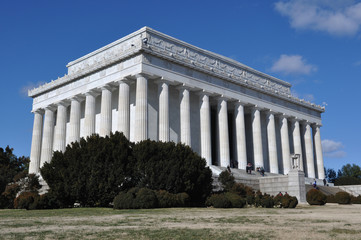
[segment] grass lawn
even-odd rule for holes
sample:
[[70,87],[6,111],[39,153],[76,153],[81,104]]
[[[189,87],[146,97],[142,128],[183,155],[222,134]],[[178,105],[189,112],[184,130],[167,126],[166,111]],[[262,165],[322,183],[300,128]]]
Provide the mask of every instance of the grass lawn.
[[0,239],[138,239],[243,239],[361,239],[361,205],[346,205],[328,204],[324,206],[314,206],[302,205],[294,209],[271,209],[255,208],[233,209],[191,208],[154,209],[146,210],[116,210],[104,208],[84,208],[49,210],[35,210],[31,211],[21,210],[0,210]]

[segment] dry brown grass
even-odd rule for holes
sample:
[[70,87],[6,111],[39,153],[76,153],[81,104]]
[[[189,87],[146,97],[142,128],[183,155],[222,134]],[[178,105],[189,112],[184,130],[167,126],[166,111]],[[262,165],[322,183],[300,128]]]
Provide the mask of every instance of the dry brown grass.
[[28,211],[22,210],[0,210],[0,239],[229,239],[351,239],[361,239],[361,205],[346,205],[328,204],[324,206],[314,206],[302,205],[294,209],[270,209],[256,208],[234,209],[188,208],[137,210],[119,210],[92,208]]

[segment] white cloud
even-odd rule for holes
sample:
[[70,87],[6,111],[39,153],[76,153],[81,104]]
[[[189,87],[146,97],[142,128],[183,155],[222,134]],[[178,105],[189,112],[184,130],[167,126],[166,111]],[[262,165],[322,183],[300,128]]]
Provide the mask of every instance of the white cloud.
[[361,3],[354,3],[354,1],[340,0],[292,0],[288,1],[280,1],[275,4],[275,9],[281,14],[289,18],[291,26],[296,29],[309,29],[319,31],[323,31],[333,35],[343,36],[347,35],[352,36],[356,34],[360,29],[361,23]]
[[38,82],[36,83],[28,82],[26,85],[21,87],[20,90],[20,94],[23,96],[27,97],[28,95],[28,90],[30,90],[41,85],[45,84],[45,82]]
[[311,64],[307,64],[305,59],[303,59],[303,57],[299,55],[290,55],[282,54],[279,59],[275,62],[271,68],[271,71],[276,72],[282,73],[287,75],[288,74],[309,74],[312,72],[317,70],[317,68]]
[[361,60],[356,62],[353,64],[356,66],[361,66]]
[[308,101],[312,102],[316,99],[315,98],[313,94],[305,94],[304,97],[305,100]]
[[322,145],[324,156],[326,157],[333,158],[342,158],[346,156],[346,152],[345,152],[342,150],[344,147],[342,143],[327,139],[321,141]]

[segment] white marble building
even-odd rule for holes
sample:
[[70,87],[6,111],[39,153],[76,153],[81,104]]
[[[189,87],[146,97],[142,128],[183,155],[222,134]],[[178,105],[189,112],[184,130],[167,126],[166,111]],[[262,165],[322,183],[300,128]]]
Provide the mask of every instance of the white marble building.
[[53,151],[64,151],[66,145],[94,133],[104,136],[111,132],[122,131],[130,141],[140,141],[148,138],[153,140],[181,142],[188,145],[206,159],[208,165],[229,166],[245,170],[248,161],[255,166],[263,166],[267,172],[283,174],[287,174],[291,166],[291,155],[296,153],[301,155],[301,168],[309,178],[324,179],[323,160],[320,133],[322,107],[295,97],[291,95],[291,84],[260,72],[226,57],[199,48],[146,27],[67,64],[69,74],[29,91],[29,96],[33,98],[34,125],[32,138],[30,172],[37,173],[43,164],[51,160]]

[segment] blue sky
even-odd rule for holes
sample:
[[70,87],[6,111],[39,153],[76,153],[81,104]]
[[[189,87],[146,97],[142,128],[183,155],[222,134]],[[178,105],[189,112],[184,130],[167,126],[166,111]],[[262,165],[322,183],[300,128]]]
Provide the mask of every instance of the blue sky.
[[326,112],[322,115],[323,123],[321,134],[323,145],[325,167],[337,169],[348,163],[361,164],[361,120],[361,1],[345,0],[298,0],[268,1],[254,0],[232,1],[141,1],[93,1],[89,0],[67,1],[21,1],[15,0],[0,2],[0,111],[0,147],[12,146],[16,155],[30,156],[33,116],[31,112],[32,99],[27,96],[27,89],[52,80],[67,73],[67,63],[135,31],[144,26],[148,26],[164,33],[200,47],[234,59],[253,68],[291,83],[294,95],[326,106]]

